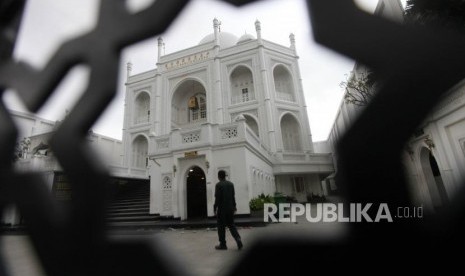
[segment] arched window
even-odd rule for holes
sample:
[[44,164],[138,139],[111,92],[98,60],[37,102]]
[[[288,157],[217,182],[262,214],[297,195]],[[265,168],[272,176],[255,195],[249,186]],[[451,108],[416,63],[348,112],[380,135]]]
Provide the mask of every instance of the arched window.
[[277,99],[281,100],[294,102],[295,101],[294,92],[294,88],[291,74],[290,73],[283,65],[279,65],[274,68],[273,73],[275,89]]
[[171,122],[172,128],[181,128],[186,125],[193,123],[202,122],[207,120],[207,102],[206,91],[203,85],[199,82],[195,80],[185,80],[177,87],[173,94],[171,105]]
[[259,129],[257,121],[251,116],[245,114],[243,115],[246,120],[246,123],[248,127],[252,130],[257,137],[259,137]]
[[137,124],[146,123],[150,121],[150,96],[146,93],[140,93],[137,97],[135,101],[133,115],[134,113],[134,124]]
[[139,136],[133,141],[132,146],[132,166],[136,168],[146,168],[148,164],[148,155],[147,157],[148,151],[148,143],[146,138],[142,136]]
[[189,120],[191,122],[195,122],[204,121],[207,119],[207,115],[206,98],[204,94],[199,94],[194,96],[189,101],[193,100],[197,102],[195,107],[189,107],[190,111]]
[[282,118],[280,123],[282,136],[283,147],[284,151],[295,152],[302,150],[300,125],[299,124],[295,117],[289,114],[285,114]]
[[438,209],[445,206],[449,201],[440,169],[436,160],[431,151],[427,148],[423,147],[420,152],[420,160],[422,167],[423,172],[423,176],[426,182],[433,206]]
[[231,102],[231,104],[235,104],[255,100],[255,95],[253,83],[253,76],[251,70],[244,66],[239,66],[232,71],[230,78]]

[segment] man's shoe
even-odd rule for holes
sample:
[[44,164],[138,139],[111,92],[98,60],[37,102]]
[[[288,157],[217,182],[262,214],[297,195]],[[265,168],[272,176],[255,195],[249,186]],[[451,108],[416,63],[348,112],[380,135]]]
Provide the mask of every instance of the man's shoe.
[[236,241],[237,243],[238,250],[241,250],[243,248],[243,244],[241,240],[239,239]]
[[227,250],[227,246],[225,245],[218,245],[214,247],[216,248],[214,249],[219,250]]

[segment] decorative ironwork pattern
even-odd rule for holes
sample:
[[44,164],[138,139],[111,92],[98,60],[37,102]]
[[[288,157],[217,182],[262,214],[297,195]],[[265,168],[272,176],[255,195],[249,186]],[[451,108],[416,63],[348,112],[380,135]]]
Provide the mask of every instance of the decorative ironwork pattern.
[[[8,203],[16,204],[28,223],[28,231],[45,271],[50,275],[187,275],[183,265],[176,264],[176,259],[165,260],[161,245],[138,242],[120,243],[106,240],[104,233],[104,212],[108,174],[95,160],[92,151],[84,143],[84,136],[112,99],[116,90],[120,51],[123,47],[161,33],[167,28],[189,1],[185,0],[158,0],[141,12],[129,14],[122,0],[101,0],[98,23],[94,30],[62,45],[43,70],[38,71],[27,64],[12,60],[11,55],[25,0],[1,0],[0,6],[0,89],[13,88],[29,110],[35,112],[48,100],[56,87],[73,66],[84,63],[91,68],[90,82],[85,93],[53,137],[51,146],[73,186],[73,200],[65,212],[53,204],[50,193],[33,173],[18,174],[12,170],[12,158],[17,134],[17,130],[4,104],[0,103],[0,210]],[[403,145],[443,94],[465,77],[465,41],[451,32],[435,32],[425,29],[404,27],[360,11],[351,0],[307,0],[314,37],[319,43],[369,66],[383,75],[385,81],[379,92],[339,144],[338,182],[349,202],[384,202],[398,206],[409,206],[410,202],[400,160]],[[309,260],[318,265],[316,269],[331,267],[332,272],[355,273],[361,268],[353,264],[363,262],[362,266],[382,268],[385,273],[398,273],[398,267],[389,263],[404,259],[403,268],[421,273],[429,270],[428,264],[441,264],[452,270],[461,266],[460,256],[448,247],[463,245],[465,193],[461,192],[437,217],[428,219],[423,225],[397,223],[391,224],[351,224],[345,240],[317,240],[300,237],[276,237],[257,240],[230,271],[228,275],[263,275],[275,272],[275,266],[258,264],[289,264],[285,270],[288,275],[301,274],[312,268],[298,264],[307,264]],[[256,1],[246,0],[224,1],[238,6]],[[0,259],[0,274],[5,274]],[[353,251],[366,253],[360,256]],[[231,132],[228,137],[238,135]]]
[[170,176],[165,176],[163,179],[162,186],[163,210],[163,211],[168,212],[170,212],[172,209],[172,180]]
[[238,136],[237,127],[229,127],[231,128],[227,128],[221,129],[221,139],[229,139],[234,138]]
[[200,131],[192,133],[182,135],[183,143],[191,143],[200,141]]
[[169,176],[165,176],[163,180],[163,190],[171,190],[172,188],[172,182],[170,177]]

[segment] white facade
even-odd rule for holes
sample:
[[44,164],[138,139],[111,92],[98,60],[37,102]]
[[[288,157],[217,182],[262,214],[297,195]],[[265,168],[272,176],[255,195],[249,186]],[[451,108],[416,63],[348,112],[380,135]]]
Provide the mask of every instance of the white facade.
[[[58,175],[62,173],[62,169],[55,157],[52,150],[49,146],[49,141],[60,122],[55,122],[38,117],[30,113],[11,110],[9,110],[14,122],[18,128],[18,143],[26,138],[29,145],[22,150],[22,156],[15,162],[15,169],[21,171],[31,171],[38,172],[44,184],[52,191],[57,180]],[[95,158],[100,158],[102,163],[106,165],[112,172],[113,176],[125,175],[127,169],[122,168],[122,141],[91,132],[88,133],[87,141],[96,154]],[[21,216],[13,206],[8,206],[0,218],[0,223],[12,224],[13,225],[20,223]]]
[[[306,201],[306,194],[321,194],[320,177],[324,177],[333,172],[331,154],[314,154],[295,46],[294,35],[290,35],[290,47],[283,46],[262,39],[260,22],[255,22],[257,39],[248,33],[239,38],[226,32],[219,32],[218,20],[214,19],[213,33],[200,40],[198,45],[172,54],[162,55],[163,40],[159,38],[159,55],[156,69],[130,77],[130,66],[128,70],[123,138],[124,149],[124,165],[132,176],[145,174],[151,179],[151,213],[188,219],[193,212],[188,205],[195,201],[207,201],[201,216],[213,216],[214,189],[218,170],[225,169],[231,181],[235,183],[238,214],[249,214],[249,199],[262,193],[272,195],[277,189],[302,201]],[[191,185],[200,185],[203,192],[193,199]],[[196,176],[196,184],[190,184]]]
[[[414,203],[418,206],[423,205],[425,209],[434,210],[444,206],[454,195],[459,188],[465,176],[465,82],[462,82],[448,92],[444,98],[425,120],[418,130],[407,143],[403,161],[410,187],[411,195]],[[340,105],[332,128],[326,142],[319,143],[316,149],[320,152],[333,152],[337,161],[336,143],[353,123],[364,108],[346,102],[343,100]],[[384,0],[379,2],[375,13],[401,23],[403,11],[398,0]],[[333,178],[328,178],[327,183],[324,187],[326,194],[338,188]],[[357,64],[353,70],[354,78],[364,72],[365,68]]]
[[406,147],[404,158],[404,163],[407,169],[408,177],[411,184],[411,192],[414,200],[418,206],[422,204],[431,210],[435,210],[447,204],[461,188],[461,184],[465,178],[465,82],[462,82],[451,90],[420,127],[410,140]]

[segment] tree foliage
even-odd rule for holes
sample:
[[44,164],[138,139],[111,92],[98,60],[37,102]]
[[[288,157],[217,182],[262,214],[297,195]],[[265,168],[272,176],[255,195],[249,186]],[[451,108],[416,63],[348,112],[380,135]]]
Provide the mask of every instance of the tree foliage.
[[26,158],[27,153],[29,150],[31,143],[30,139],[26,137],[25,136],[22,140],[16,143],[14,158],[15,162],[17,160]]
[[465,34],[465,0],[407,0],[405,12],[407,22],[433,27],[439,27],[461,32],[461,33]]
[[[429,27],[433,27],[446,29],[464,34],[465,40],[465,0],[407,0],[405,11],[405,20],[410,24],[417,24]],[[345,98],[346,102],[361,106],[367,105],[376,91],[377,81],[375,76],[371,70],[366,73],[352,75],[345,81],[341,82],[340,86],[345,89]]]
[[364,106],[368,104],[373,96],[376,90],[376,79],[375,75],[373,71],[368,70],[362,73],[352,74],[347,77],[346,81],[341,82],[340,85],[345,91],[344,99],[348,103],[360,106]]

